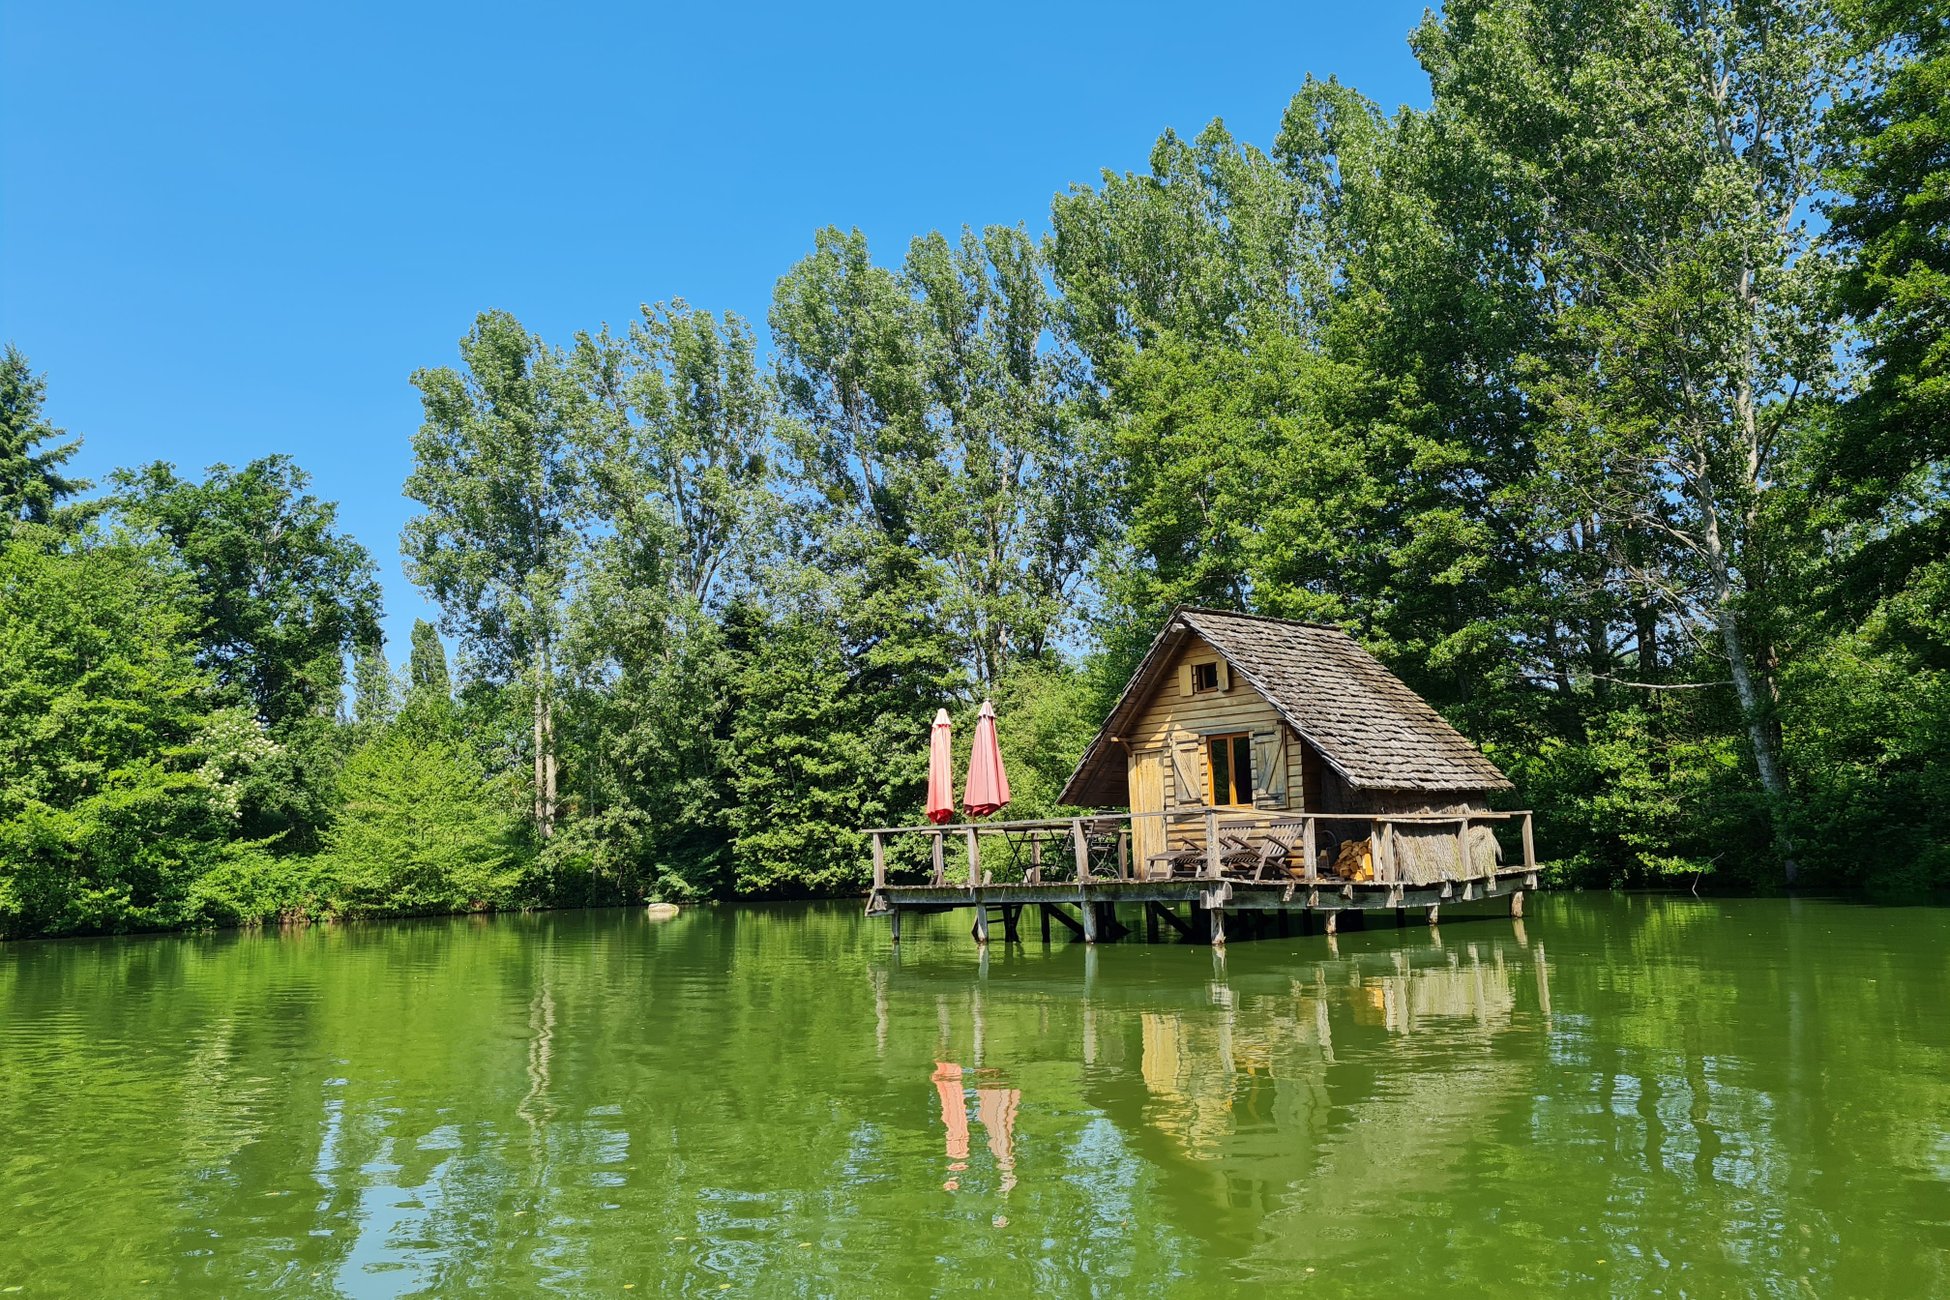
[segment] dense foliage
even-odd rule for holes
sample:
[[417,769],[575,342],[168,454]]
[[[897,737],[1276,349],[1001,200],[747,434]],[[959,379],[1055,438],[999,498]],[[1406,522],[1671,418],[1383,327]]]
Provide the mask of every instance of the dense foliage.
[[0,934],[682,896],[846,891],[864,878],[859,828],[917,816],[929,718],[996,699],[1021,812],[1052,808],[1064,775],[1167,609],[1191,601],[1343,624],[1492,752],[1541,814],[1540,849],[1568,880],[1929,889],[1950,879],[1950,341],[1950,14],[1938,0],[1757,0],[1740,4],[1454,0],[1411,35],[1433,91],[1429,110],[1387,113],[1346,85],[1308,80],[1264,148],[1214,122],[1190,140],[1167,131],[1142,173],[1112,173],[1055,197],[1046,239],[1010,226],[923,235],[888,262],[858,232],[826,228],[776,285],[766,357],[747,322],[675,301],[553,343],[501,311],[479,316],[452,366],[423,369],[404,555],[460,658],[423,622],[399,674],[378,650],[374,565],[283,456],[187,481],[165,464],[119,473],[105,498],[61,473],[75,445],[41,416],[46,385],[11,348],[0,371],[0,739]]

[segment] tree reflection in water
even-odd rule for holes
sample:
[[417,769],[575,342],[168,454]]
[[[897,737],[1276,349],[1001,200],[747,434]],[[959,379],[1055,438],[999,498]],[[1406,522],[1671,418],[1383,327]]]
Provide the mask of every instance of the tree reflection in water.
[[660,927],[617,912],[0,947],[0,1288],[31,1294],[121,1293],[147,1280],[157,1294],[599,1294],[938,1294],[1031,1287],[1046,1294],[1288,1294],[1309,1268],[1322,1293],[1950,1294],[1950,1001],[1943,997],[1950,912],[1781,901],[1544,896],[1525,919],[1234,943],[1222,957],[1198,945],[992,945],[985,962],[947,918],[914,925],[897,959],[856,906],[697,908]]

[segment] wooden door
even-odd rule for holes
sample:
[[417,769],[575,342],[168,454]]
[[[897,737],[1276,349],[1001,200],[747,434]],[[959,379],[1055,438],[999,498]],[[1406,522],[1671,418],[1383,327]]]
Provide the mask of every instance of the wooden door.
[[[1164,749],[1160,747],[1131,751],[1128,762],[1129,804],[1132,813],[1162,813],[1165,807],[1164,784],[1166,755]],[[1141,880],[1148,875],[1151,856],[1165,852],[1166,829],[1163,817],[1134,817],[1132,825],[1133,874]]]

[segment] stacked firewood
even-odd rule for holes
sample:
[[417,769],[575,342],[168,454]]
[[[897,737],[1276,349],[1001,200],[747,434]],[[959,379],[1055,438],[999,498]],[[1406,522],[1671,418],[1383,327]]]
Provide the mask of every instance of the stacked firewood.
[[1355,882],[1372,881],[1374,876],[1371,838],[1342,842],[1329,868],[1332,874],[1343,880]]

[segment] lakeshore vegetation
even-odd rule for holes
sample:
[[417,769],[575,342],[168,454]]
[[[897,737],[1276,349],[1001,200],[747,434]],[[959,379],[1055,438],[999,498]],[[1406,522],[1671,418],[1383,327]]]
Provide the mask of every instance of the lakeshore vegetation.
[[1143,172],[1107,174],[1054,197],[1046,236],[1009,226],[925,234],[891,255],[832,227],[778,280],[763,346],[748,321],[674,299],[560,340],[484,310],[447,364],[420,368],[406,570],[443,613],[388,663],[373,559],[288,456],[188,475],[157,462],[87,485],[66,472],[78,442],[44,418],[47,380],[10,344],[0,387],[0,937],[632,900],[844,892],[865,880],[859,827],[916,819],[933,709],[996,700],[1019,811],[1044,811],[1168,607],[1193,602],[1344,625],[1498,760],[1539,815],[1539,851],[1571,882],[1916,892],[1950,880],[1950,7],[1938,0],[1562,3],[1551,0],[1453,0],[1412,34],[1432,106],[1390,113],[1337,81],[1306,81],[1269,142],[1164,133]]

